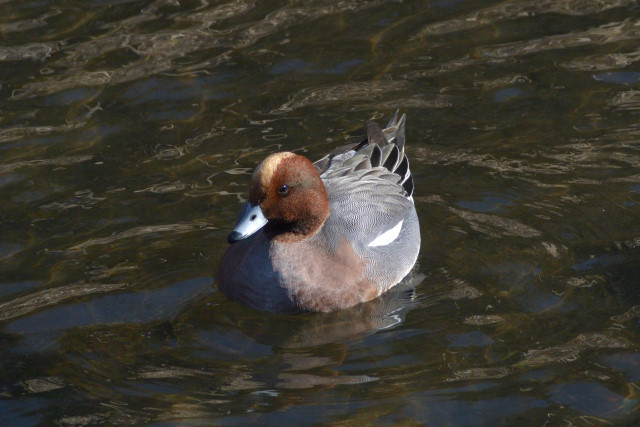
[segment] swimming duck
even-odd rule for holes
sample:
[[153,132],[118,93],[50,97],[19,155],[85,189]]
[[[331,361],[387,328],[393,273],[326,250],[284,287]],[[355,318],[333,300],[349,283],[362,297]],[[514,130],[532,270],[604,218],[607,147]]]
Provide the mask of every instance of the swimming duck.
[[229,245],[223,255],[216,276],[219,287],[226,296],[256,309],[272,312],[326,312],[343,309],[377,297],[395,285],[407,275],[415,264],[420,246],[419,224],[412,196],[414,185],[407,157],[404,152],[406,115],[399,118],[397,110],[384,129],[372,121],[365,125],[367,136],[362,142],[340,147],[314,163],[303,156],[290,152],[280,152],[269,155],[255,168],[251,180],[248,201],[243,204],[234,229],[228,236]]

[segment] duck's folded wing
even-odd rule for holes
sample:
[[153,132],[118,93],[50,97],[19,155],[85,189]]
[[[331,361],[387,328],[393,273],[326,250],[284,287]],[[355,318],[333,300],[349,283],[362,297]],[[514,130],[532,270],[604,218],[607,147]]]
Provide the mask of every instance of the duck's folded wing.
[[355,250],[376,246],[382,246],[393,243],[394,239],[399,235],[405,221],[412,221],[415,216],[415,209],[412,199],[407,197],[403,187],[397,183],[397,175],[390,173],[382,167],[376,167],[371,169],[353,172],[347,175],[333,177],[323,180],[327,188],[331,213],[326,225],[332,229],[332,235],[343,236],[353,244]]

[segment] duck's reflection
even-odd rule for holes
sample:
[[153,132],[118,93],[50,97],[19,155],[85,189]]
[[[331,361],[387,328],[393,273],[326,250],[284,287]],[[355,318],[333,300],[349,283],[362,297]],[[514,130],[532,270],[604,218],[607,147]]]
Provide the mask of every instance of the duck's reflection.
[[[276,388],[305,388],[350,383],[372,382],[376,377],[369,375],[344,375],[334,368],[342,365],[347,356],[348,343],[353,343],[379,331],[393,328],[402,323],[406,314],[415,304],[415,286],[421,282],[425,276],[414,271],[402,282],[379,298],[345,310],[324,314],[309,314],[296,316],[267,314],[235,305],[224,312],[224,319],[220,319],[225,327],[224,335],[232,334],[234,339],[220,340],[221,329],[211,334],[200,335],[201,343],[208,347],[208,356],[218,358],[223,353],[232,353],[243,359],[262,354],[265,364],[257,366],[250,382],[245,375],[224,386],[225,390],[254,389],[266,386]],[[215,321],[210,324],[221,324]]]

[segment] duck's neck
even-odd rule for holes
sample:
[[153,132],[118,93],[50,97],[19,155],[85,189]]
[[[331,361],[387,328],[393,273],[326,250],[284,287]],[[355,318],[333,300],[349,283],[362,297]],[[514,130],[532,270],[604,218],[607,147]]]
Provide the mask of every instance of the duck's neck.
[[291,222],[277,219],[270,220],[264,227],[264,232],[267,238],[275,242],[290,243],[300,242],[313,236],[322,228],[328,216],[328,211],[320,215],[306,216],[305,218]]

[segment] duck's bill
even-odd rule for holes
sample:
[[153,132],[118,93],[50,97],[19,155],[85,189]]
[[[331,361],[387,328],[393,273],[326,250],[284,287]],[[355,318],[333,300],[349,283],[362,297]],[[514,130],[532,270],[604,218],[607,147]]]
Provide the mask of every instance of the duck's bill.
[[228,242],[232,244],[238,241],[249,237],[258,231],[269,221],[265,218],[259,205],[253,206],[247,202],[243,205],[241,213],[234,229],[228,236]]

